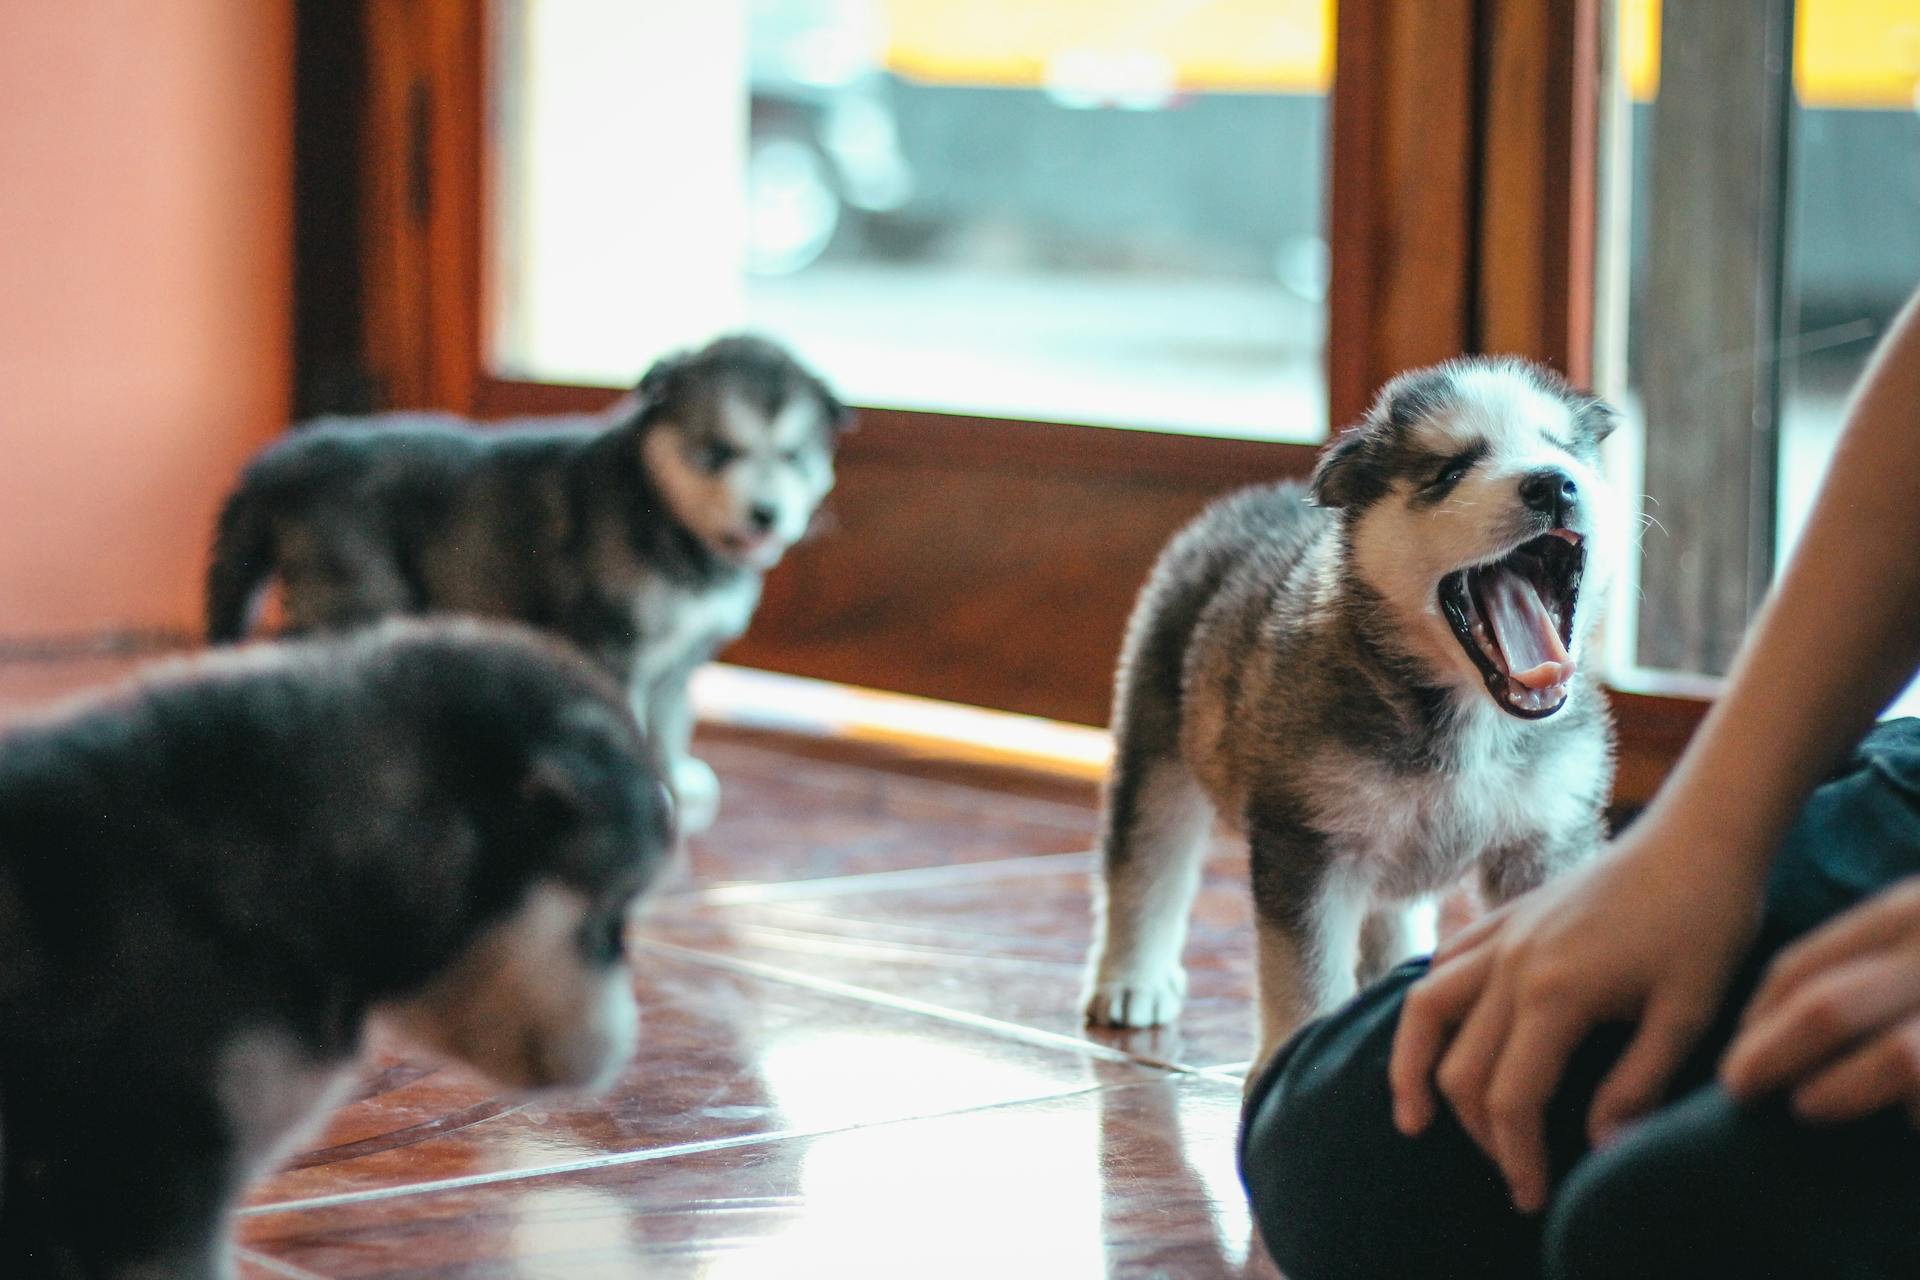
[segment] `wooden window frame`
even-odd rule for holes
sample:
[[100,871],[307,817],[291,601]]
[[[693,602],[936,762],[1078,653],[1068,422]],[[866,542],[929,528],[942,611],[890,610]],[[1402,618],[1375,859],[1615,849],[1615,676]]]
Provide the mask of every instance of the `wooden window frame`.
[[[842,449],[834,508],[847,531],[798,549],[773,577],[751,633],[727,655],[745,665],[1089,723],[1104,723],[1114,654],[1135,589],[1164,538],[1214,496],[1239,484],[1308,474],[1318,451],[1310,446],[868,407]],[[1466,351],[1508,351],[1548,362],[1583,384],[1592,380],[1596,176],[1604,0],[1346,0],[1338,5],[1331,130],[1328,398],[1334,427],[1356,420],[1375,389],[1395,372]],[[368,370],[389,405],[440,406],[482,417],[597,410],[617,391],[496,377],[486,368],[490,183],[486,71],[490,0],[394,0],[362,6],[368,60],[362,274]],[[1618,800],[1635,805],[1648,797],[1705,711],[1701,699],[1615,692],[1622,747]]]
[[1773,577],[1782,392],[1780,359],[1788,304],[1786,266],[1796,0],[1760,0],[1744,7],[1676,6],[1662,18],[1660,92],[1652,106],[1647,272],[1662,285],[1648,292],[1636,321],[1641,349],[1638,372],[1645,413],[1645,485],[1650,493],[1688,496],[1661,511],[1669,534],[1660,554],[1643,557],[1635,656],[1645,667],[1724,674]]

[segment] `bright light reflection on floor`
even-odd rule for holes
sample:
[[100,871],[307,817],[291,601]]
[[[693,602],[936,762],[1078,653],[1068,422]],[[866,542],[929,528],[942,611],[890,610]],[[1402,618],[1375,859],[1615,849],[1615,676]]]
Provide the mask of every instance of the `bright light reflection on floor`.
[[642,1244],[635,1238],[636,1208],[619,1196],[580,1186],[558,1187],[529,1180],[511,1197],[510,1256],[544,1260],[541,1271],[522,1274],[565,1275],[573,1280],[621,1280],[646,1274],[647,1260]]
[[1067,1103],[1056,1109],[1029,1107],[874,1127],[813,1140],[799,1176],[802,1199],[787,1231],[714,1258],[703,1271],[708,1280],[766,1280],[773,1277],[913,1277],[918,1280],[1009,1275],[1075,1280],[1108,1275],[1103,1233],[1100,1139],[1096,1117],[1083,1103]]
[[931,1108],[943,1112],[1011,1100],[1047,1097],[1094,1082],[1076,1080],[1062,1070],[1031,1070],[1016,1064],[1007,1041],[987,1037],[978,1051],[950,1038],[931,1040],[911,1035],[835,1030],[824,1030],[777,1038],[764,1049],[757,1064],[767,1094],[786,1129],[809,1132],[846,1127],[884,1117],[919,1115]]

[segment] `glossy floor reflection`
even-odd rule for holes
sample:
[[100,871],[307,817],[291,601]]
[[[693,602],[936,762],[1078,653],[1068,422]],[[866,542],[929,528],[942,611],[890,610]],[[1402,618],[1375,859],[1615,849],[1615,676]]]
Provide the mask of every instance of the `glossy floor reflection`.
[[[733,730],[707,734],[702,750],[724,780],[723,815],[635,928],[636,977],[646,1018],[639,1058],[604,1098],[520,1100],[388,1045],[312,1147],[252,1193],[238,1229],[244,1280],[332,1277],[1028,1277],[1275,1277],[1254,1237],[1233,1166],[1238,1076],[1251,1033],[1245,871],[1226,853],[1213,860],[1193,928],[1191,1004],[1179,1027],[1158,1033],[1087,1034],[1074,1006],[1089,925],[1087,874],[1095,814],[1091,787]],[[38,701],[59,679],[43,669],[14,681],[0,663],[0,719]]]

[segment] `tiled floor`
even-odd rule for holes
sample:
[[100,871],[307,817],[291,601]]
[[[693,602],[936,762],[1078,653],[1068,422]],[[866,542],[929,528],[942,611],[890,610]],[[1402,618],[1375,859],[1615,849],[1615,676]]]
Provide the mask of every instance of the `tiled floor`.
[[[1239,1071],[1250,1033],[1245,873],[1229,853],[1214,858],[1194,926],[1191,1004],[1176,1031],[1090,1035],[1074,1005],[1088,929],[1087,852],[1095,816],[1086,784],[1021,780],[729,730],[702,748],[727,787],[721,820],[650,909],[633,947],[646,1022],[640,1056],[610,1095],[594,1099],[516,1101],[463,1073],[385,1054],[309,1151],[251,1195],[238,1230],[248,1280],[324,1277],[1274,1277],[1253,1234],[1232,1163]],[[41,692],[0,670],[0,715]]]

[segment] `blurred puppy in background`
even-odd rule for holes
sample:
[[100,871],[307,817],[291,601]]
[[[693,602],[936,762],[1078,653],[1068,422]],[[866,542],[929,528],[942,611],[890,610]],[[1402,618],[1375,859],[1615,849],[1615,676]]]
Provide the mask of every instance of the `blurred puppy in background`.
[[450,416],[403,414],[312,423],[266,449],[248,468],[219,520],[207,587],[207,634],[216,644],[242,638],[263,585],[277,577],[290,631],[340,629],[390,615],[448,612],[515,619],[565,635],[622,681],[667,770],[685,832],[705,828],[718,806],[718,783],[710,768],[692,756],[688,682],[693,672],[744,631],[760,596],[762,577],[807,530],[834,480],[833,449],[849,414],[823,381],[770,340],[737,334],[655,363],[634,392],[603,416],[520,420],[483,431]]
[[0,737],[0,1275],[198,1280],[228,1274],[224,1236],[230,1208],[250,1179],[268,1170],[349,1081],[367,1022],[377,1018],[512,1088],[592,1088],[609,1081],[631,1055],[639,1024],[622,942],[628,911],[671,845],[670,804],[620,690],[572,650],[519,629],[466,624],[385,626],[344,642],[292,644],[180,663],[115,692]]

